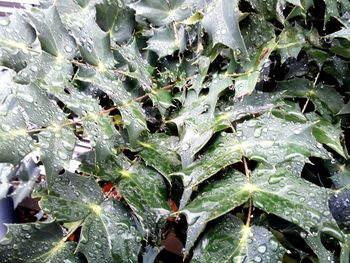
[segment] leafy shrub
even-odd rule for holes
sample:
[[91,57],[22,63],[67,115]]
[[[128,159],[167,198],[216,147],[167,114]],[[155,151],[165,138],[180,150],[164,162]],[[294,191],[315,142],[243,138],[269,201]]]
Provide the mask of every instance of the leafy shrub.
[[[346,149],[349,106],[348,100],[350,77],[348,63],[350,56],[350,5],[348,1],[314,0],[231,1],[157,0],[68,0],[64,1],[45,1],[41,9],[34,9],[24,14],[14,14],[0,25],[1,96],[0,121],[1,198],[12,195],[16,205],[34,188],[32,196],[37,198],[47,220],[8,225],[8,233],[0,244],[1,262],[155,262],[165,231],[174,225],[187,223],[184,259],[190,262],[349,262],[350,241],[349,230],[349,172]],[[76,145],[87,137],[92,147],[87,153],[77,156],[74,152]],[[11,180],[21,181],[13,193],[8,192]],[[81,163],[77,170],[70,168],[73,158]],[[39,177],[40,167],[45,167],[45,178]]]

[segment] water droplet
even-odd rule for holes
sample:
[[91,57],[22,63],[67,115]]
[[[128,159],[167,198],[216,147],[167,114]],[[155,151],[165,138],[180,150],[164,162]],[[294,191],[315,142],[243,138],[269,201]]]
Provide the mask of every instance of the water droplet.
[[187,151],[190,147],[190,144],[189,143],[185,143],[181,146],[181,150],[183,151]]
[[298,135],[302,132],[300,130],[294,130],[294,134]]
[[32,65],[31,64],[30,69],[32,72],[37,72],[38,71],[38,67],[36,65]]
[[255,256],[254,259],[254,261],[259,263],[260,262],[262,261],[261,257],[257,256]]
[[74,50],[73,49],[72,47],[67,45],[67,46],[64,47],[65,51],[69,53],[70,53]]
[[267,248],[266,247],[265,245],[260,245],[258,248],[258,252],[263,254],[264,253],[265,253]]
[[24,231],[27,231],[31,229],[31,226],[27,224],[22,224],[21,227]]
[[5,124],[1,124],[1,127],[3,131],[7,132],[11,130],[11,127],[9,125]]

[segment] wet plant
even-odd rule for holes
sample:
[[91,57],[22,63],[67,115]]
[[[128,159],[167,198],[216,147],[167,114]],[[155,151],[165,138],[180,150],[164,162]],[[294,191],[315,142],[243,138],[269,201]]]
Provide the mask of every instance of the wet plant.
[[[0,262],[30,263],[45,262],[159,262],[165,234],[173,226],[181,226],[178,236],[184,235],[181,256],[184,262],[295,262],[348,263],[350,247],[349,169],[347,147],[349,141],[350,43],[350,3],[346,0],[335,1],[331,0],[215,0],[65,0],[61,1],[43,1],[40,9],[36,8],[0,20],[0,101],[0,198],[12,197],[16,206],[27,195],[38,199],[41,212],[38,221],[7,225],[8,233],[0,242]],[[77,155],[77,146],[84,140],[89,142],[87,151]]]

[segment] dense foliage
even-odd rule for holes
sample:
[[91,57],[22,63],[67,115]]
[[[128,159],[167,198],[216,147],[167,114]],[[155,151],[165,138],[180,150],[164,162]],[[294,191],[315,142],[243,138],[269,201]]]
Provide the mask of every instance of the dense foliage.
[[[42,7],[1,20],[0,31],[0,152],[1,198],[12,196],[16,206],[29,193],[38,199],[45,216],[39,221],[8,225],[8,233],[0,243],[0,262],[146,262],[156,262],[166,231],[173,228],[184,242],[183,257],[186,262],[337,262],[348,263],[350,248],[350,176],[346,146],[349,141],[350,85],[350,3],[346,0],[138,0],[61,0],[43,2]],[[91,150],[77,157],[74,151],[76,145],[86,137],[90,141]],[[77,170],[70,168],[73,160],[82,162]],[[17,185],[12,191],[8,191],[15,180]],[[44,177],[39,174],[43,166],[45,171]]]

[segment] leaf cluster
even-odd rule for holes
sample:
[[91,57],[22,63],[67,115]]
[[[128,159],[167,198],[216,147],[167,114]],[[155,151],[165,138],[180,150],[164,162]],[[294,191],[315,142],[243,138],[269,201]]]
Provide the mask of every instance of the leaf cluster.
[[[8,233],[0,242],[0,257],[3,262],[158,262],[165,233],[175,226],[185,224],[182,256],[185,262],[349,262],[350,243],[349,172],[348,158],[350,70],[350,3],[346,0],[214,0],[71,0],[57,1],[51,0],[24,13],[17,13],[0,21],[0,198],[13,197],[15,205],[32,192],[32,197],[37,197],[46,220],[7,225]],[[76,148],[88,140],[88,151],[77,155]],[[14,181],[18,181],[15,191],[10,191]]]

